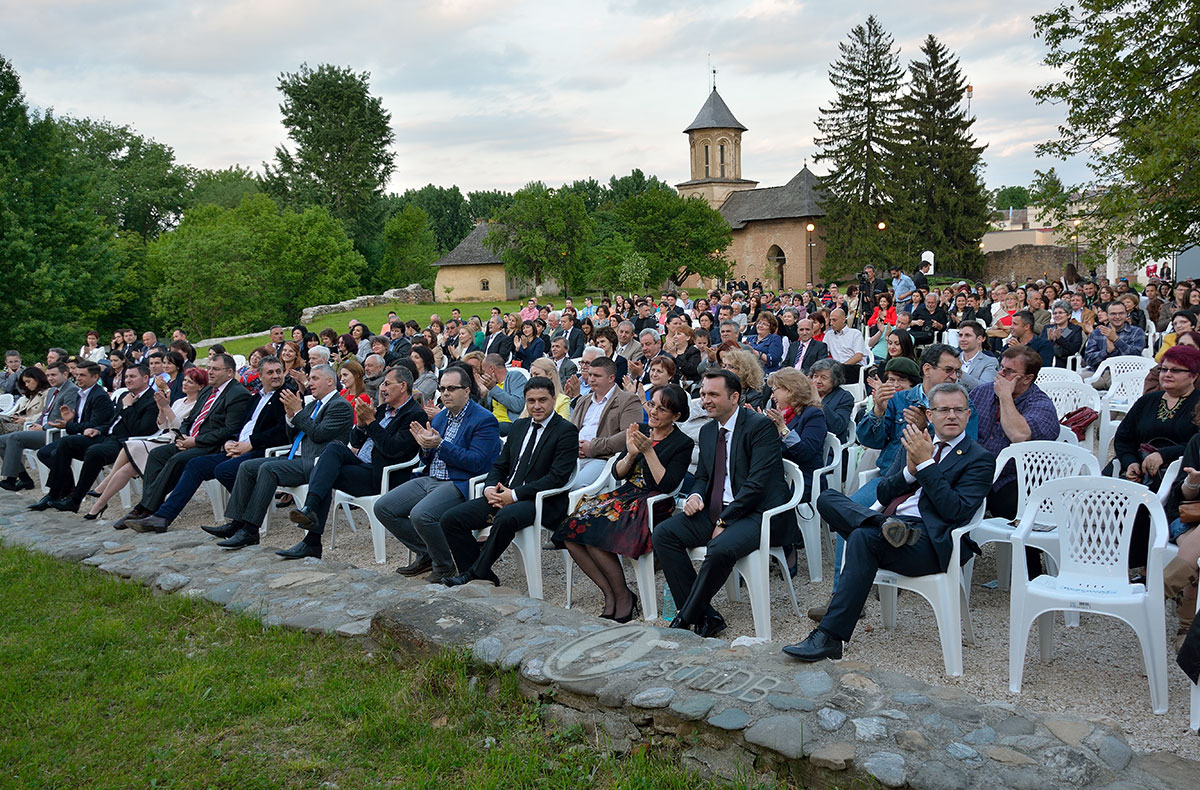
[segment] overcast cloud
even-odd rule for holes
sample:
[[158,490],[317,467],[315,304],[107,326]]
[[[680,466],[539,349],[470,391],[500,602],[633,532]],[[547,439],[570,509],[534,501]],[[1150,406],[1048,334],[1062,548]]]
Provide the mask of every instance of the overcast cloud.
[[179,2],[175,0],[0,0],[0,53],[14,62],[32,106],[125,124],[174,148],[179,161],[210,169],[239,164],[258,170],[285,138],[276,86],[279,73],[326,62],[372,73],[372,88],[392,114],[397,154],[393,191],[434,183],[464,189],[515,189],[534,179],[551,184],[642,169],[675,184],[688,178],[685,128],[708,96],[710,54],[722,96],[745,127],[742,174],[767,186],[785,183],[812,155],[817,109],[833,97],[826,74],[850,28],[874,12],[899,45],[905,65],[929,32],[953,49],[974,89],[975,134],[985,145],[987,186],[1030,183],[1034,170],[1057,166],[1067,180],[1083,178],[1083,163],[1036,160],[1033,146],[1053,134],[1062,112],[1035,103],[1028,91],[1053,76],[1041,63],[1042,45],[1033,38],[1031,16],[1050,7],[1050,0],[928,2],[823,4],[772,0],[734,2],[627,0],[585,3],[530,0],[446,0],[442,2],[279,0]]

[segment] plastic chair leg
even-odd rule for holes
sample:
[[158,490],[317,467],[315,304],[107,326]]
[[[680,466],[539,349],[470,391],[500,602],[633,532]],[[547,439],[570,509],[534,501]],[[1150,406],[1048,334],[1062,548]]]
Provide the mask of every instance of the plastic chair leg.
[[575,564],[569,552],[565,549],[561,550],[563,558],[565,569],[566,595],[564,608],[570,609],[572,605],[573,587],[573,570]]
[[757,550],[741,560],[745,568],[744,575],[747,580],[747,584],[756,637],[771,640],[771,624],[769,578],[769,574],[763,567],[765,558],[758,557],[759,553]]
[[1053,651],[1055,612],[1045,612],[1038,616],[1037,620],[1039,635],[1039,642],[1040,656],[1042,663],[1048,663],[1052,660]]
[[119,496],[121,504],[124,510],[129,511],[132,506],[131,494],[130,489],[131,486],[128,484],[119,491]]
[[1011,583],[1012,545],[1006,541],[996,541],[995,546],[995,559],[997,578],[997,590],[1006,591],[1010,590]]
[[644,620],[648,622],[658,620],[658,612],[653,553],[649,552],[634,561],[636,579],[639,597],[643,611]]
[[959,607],[961,591],[950,591],[944,586],[939,588],[934,600],[932,601],[942,649],[946,674],[951,677],[958,677],[963,674],[961,611]]
[[541,554],[540,529],[532,526],[518,531],[512,542],[521,556],[526,576],[529,593],[529,597],[541,600],[543,596],[541,565]]
[[811,516],[802,515],[805,510],[810,510],[809,506],[802,504],[798,509],[797,515],[807,560],[808,571],[811,582],[818,582],[823,581],[822,545],[820,519],[818,514],[813,512]]
[[891,585],[880,585],[878,588],[880,600],[882,621],[885,629],[894,629],[896,624],[897,614],[897,607],[898,589]]
[[[384,526],[370,513],[370,521],[375,559],[377,564],[382,564],[386,562],[386,536],[387,532]],[[347,519],[353,523],[348,504],[346,510]]]
[[786,557],[781,549],[773,549],[771,555],[777,562],[780,566],[793,606],[794,612],[798,620],[802,619],[798,605],[795,589],[787,567]]

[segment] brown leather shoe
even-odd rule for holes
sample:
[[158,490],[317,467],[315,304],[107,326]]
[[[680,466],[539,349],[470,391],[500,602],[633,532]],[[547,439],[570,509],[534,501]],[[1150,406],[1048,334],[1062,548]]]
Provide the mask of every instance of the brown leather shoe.
[[395,571],[403,576],[410,577],[419,576],[428,572],[432,569],[432,560],[430,556],[426,554],[419,554],[409,564],[398,567]]

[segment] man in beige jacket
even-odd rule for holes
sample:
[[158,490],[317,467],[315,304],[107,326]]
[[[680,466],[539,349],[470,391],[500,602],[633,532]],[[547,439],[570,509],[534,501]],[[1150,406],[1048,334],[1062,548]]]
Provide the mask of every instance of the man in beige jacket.
[[603,470],[608,458],[625,448],[625,432],[631,424],[640,424],[644,418],[642,401],[638,394],[627,392],[616,386],[616,366],[612,360],[604,356],[599,356],[591,362],[587,374],[590,393],[576,399],[571,419],[579,431],[579,471],[574,487],[583,487],[598,479]]

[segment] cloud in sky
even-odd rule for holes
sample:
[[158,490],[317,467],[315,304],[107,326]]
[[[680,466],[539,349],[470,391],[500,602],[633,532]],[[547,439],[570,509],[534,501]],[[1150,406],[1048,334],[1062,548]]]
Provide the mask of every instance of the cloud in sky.
[[812,156],[817,110],[834,96],[826,74],[849,30],[874,11],[901,48],[903,62],[915,56],[923,38],[932,32],[954,51],[974,89],[975,134],[987,145],[985,177],[989,186],[1029,183],[1034,170],[1054,165],[1069,179],[1084,176],[1082,163],[1037,160],[1032,149],[1062,120],[1058,108],[1036,105],[1028,91],[1053,76],[1041,63],[1041,44],[1032,37],[1031,15],[1045,9],[1044,0],[1015,0],[1005,5],[937,0],[907,10],[870,2],[837,7],[785,0],[613,0],[583,4],[532,0],[445,0],[441,2],[282,0],[182,2],[140,0],[0,0],[0,51],[18,68],[29,103],[64,114],[108,118],[174,147],[179,161],[214,169],[237,163],[258,168],[285,139],[276,84],[280,73],[324,61],[372,73],[372,89],[393,115],[398,165],[391,187],[398,191],[430,182],[470,189],[514,189],[533,179],[553,183],[642,169],[674,183],[688,178],[686,139],[681,132],[707,97],[711,56],[722,96],[749,131],[744,140],[743,173],[767,186],[784,183]]

